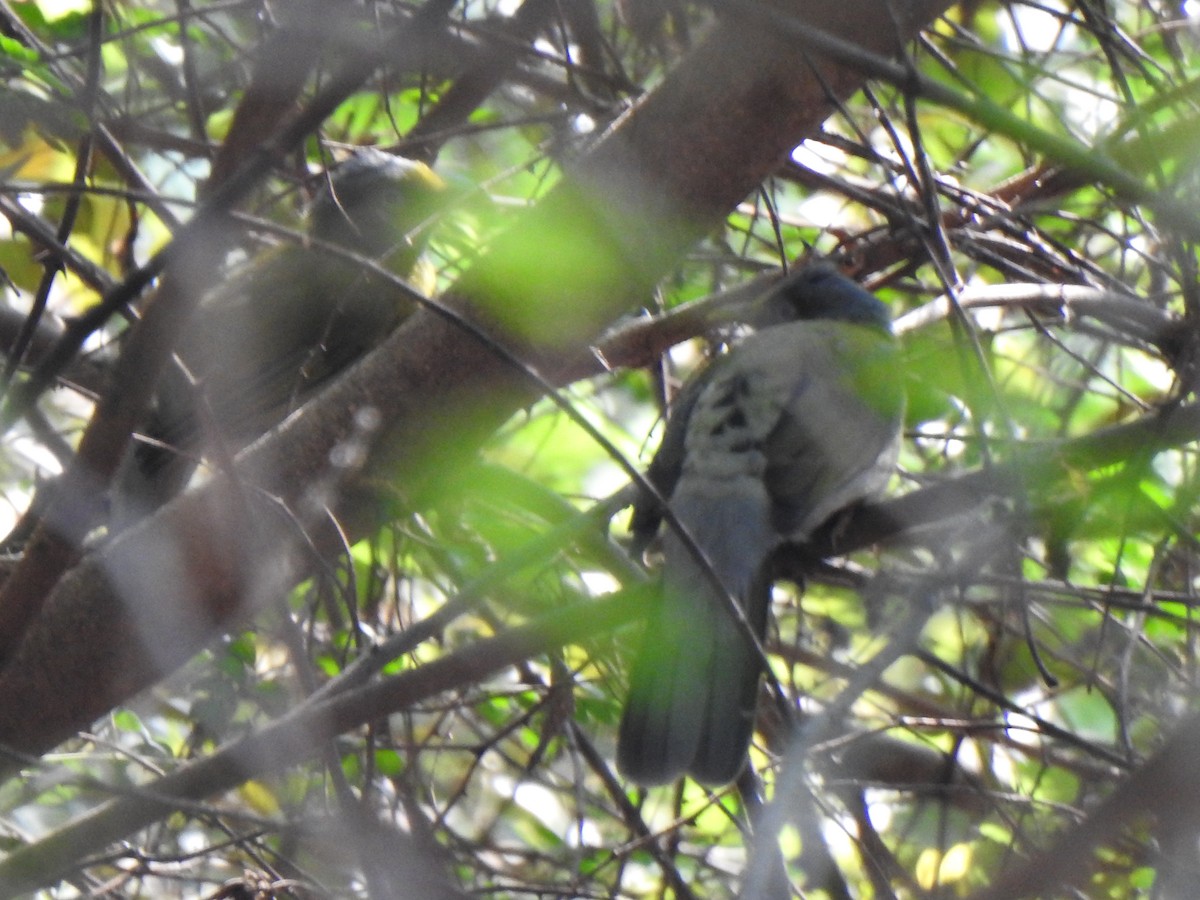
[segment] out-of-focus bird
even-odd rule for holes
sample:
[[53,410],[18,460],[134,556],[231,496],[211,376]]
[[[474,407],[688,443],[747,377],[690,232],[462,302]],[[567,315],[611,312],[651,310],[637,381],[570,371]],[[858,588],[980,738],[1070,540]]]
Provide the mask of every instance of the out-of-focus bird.
[[[115,480],[112,525],[117,531],[152,511],[185,487],[198,461],[217,440],[234,452],[266,431],[305,401],[313,391],[376,345],[412,311],[412,302],[400,288],[349,260],[311,246],[291,244],[266,253],[243,266],[202,300],[176,346],[177,366],[165,376],[144,433],[150,440],[133,444]],[[413,278],[429,230],[423,227],[444,201],[445,184],[426,164],[373,149],[361,149],[336,168],[330,181],[316,196],[309,216],[311,236],[377,260],[401,278]]]
[[[661,598],[650,616],[630,674],[629,697],[620,727],[617,765],[631,780],[648,785],[667,783],[686,773],[705,785],[732,782],[744,766],[752,733],[763,661],[730,610],[729,599],[737,603],[759,641],[765,636],[770,593],[769,559],[784,542],[803,542],[834,515],[883,491],[896,462],[905,401],[887,306],[825,263],[800,269],[773,288],[763,303],[774,320],[786,309],[794,320],[758,331],[718,358],[679,393],[647,476],[706,560],[703,564],[673,526],[664,533]],[[646,493],[635,506],[632,524],[636,546],[648,545],[664,519],[660,502]]]

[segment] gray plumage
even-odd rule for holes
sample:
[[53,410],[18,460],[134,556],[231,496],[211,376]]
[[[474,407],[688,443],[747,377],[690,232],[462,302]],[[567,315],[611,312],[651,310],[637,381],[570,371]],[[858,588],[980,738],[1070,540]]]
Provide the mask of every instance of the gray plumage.
[[[770,589],[765,563],[782,542],[803,542],[831,516],[882,491],[895,464],[904,402],[886,308],[865,290],[822,265],[797,272],[774,289],[763,304],[775,322],[788,310],[793,320],[755,333],[713,363],[680,393],[648,476],[704,555],[725,592],[736,600],[759,639],[765,635]],[[752,733],[761,663],[707,572],[674,529],[663,535],[663,595],[647,626],[642,648],[631,671],[630,695],[621,725],[617,761],[624,774],[642,784],[666,783],[686,773],[705,784],[724,784],[734,779],[743,766]],[[649,495],[638,502],[632,519],[636,545],[646,544],[661,524],[663,510]]]

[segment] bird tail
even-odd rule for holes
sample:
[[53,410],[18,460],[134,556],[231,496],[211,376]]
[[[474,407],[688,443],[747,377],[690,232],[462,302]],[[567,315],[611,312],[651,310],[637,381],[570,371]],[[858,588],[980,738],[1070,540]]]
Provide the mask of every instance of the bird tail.
[[[621,724],[618,746],[618,766],[630,779],[645,785],[668,783],[686,772],[702,783],[716,785],[731,782],[743,767],[752,733],[759,677],[762,670],[758,654],[747,639],[710,574],[679,535],[670,530],[664,537],[663,590],[656,610],[650,616],[639,653],[631,669],[629,698]],[[672,498],[672,509],[706,558],[721,585],[740,605],[753,631],[761,639],[765,631],[768,589],[762,578],[762,564],[773,548],[769,497],[758,479],[734,478],[721,483],[684,476]]]

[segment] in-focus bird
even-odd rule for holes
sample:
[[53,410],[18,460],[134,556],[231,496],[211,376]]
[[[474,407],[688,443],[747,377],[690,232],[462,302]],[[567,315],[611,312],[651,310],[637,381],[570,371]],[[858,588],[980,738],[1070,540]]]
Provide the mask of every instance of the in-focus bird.
[[[184,488],[201,456],[218,440],[232,453],[271,428],[333,376],[374,347],[412,311],[412,302],[402,290],[352,261],[314,247],[289,244],[250,261],[204,298],[180,338],[175,355],[181,366],[165,375],[144,433],[152,440],[136,443],[127,454],[115,481],[112,525],[117,531],[149,513]],[[312,237],[377,260],[403,279],[412,277],[429,230],[421,228],[444,201],[445,184],[426,164],[365,147],[340,164],[315,199],[308,218]]]
[[[883,491],[895,465],[905,401],[887,307],[880,300],[824,263],[794,272],[770,291],[763,304],[775,321],[787,309],[794,320],[759,330],[716,359],[679,393],[647,476],[712,568],[700,562],[674,527],[668,525],[662,538],[662,589],[631,670],[629,696],[620,727],[617,764],[626,776],[643,785],[663,784],[686,774],[707,785],[722,785],[735,779],[746,762],[763,662],[730,610],[729,598],[737,603],[760,642],[765,635],[770,593],[769,559],[784,542],[803,542],[834,515]],[[664,520],[662,505],[647,492],[635,505],[632,526],[637,547],[648,544]]]

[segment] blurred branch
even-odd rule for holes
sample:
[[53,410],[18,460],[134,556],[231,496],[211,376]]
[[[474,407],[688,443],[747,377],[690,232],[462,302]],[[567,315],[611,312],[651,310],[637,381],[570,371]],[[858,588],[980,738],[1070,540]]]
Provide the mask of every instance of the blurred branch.
[[[989,887],[969,895],[971,900],[1018,900],[1025,897],[1054,895],[1068,886],[1081,884],[1099,863],[1098,851],[1117,842],[1131,829],[1153,822],[1152,831],[1165,846],[1194,848],[1197,835],[1200,831],[1200,778],[1195,765],[1195,749],[1200,743],[1200,717],[1192,716],[1183,722],[1160,749],[1136,770],[1078,826],[1068,830],[1043,851],[1014,864],[998,875]],[[1193,859],[1193,851],[1188,851],[1185,858]]]
[[[354,472],[328,472],[332,450],[360,433],[355,414],[370,407],[383,425],[368,476],[383,476],[417,503],[438,467],[469,456],[503,419],[537,395],[528,382],[483,342],[435,314],[422,311],[282,428],[244,454],[237,477],[272,499],[251,512],[229,498],[246,495],[221,477],[170,505],[143,526],[125,534],[63,578],[0,677],[0,695],[13,700],[0,707],[0,740],[22,751],[44,750],[188,659],[214,636],[303,576],[308,552],[332,552],[377,528],[383,511],[359,489],[339,486]],[[863,72],[799,55],[790,37],[729,21],[710,35],[571,169],[567,178],[495,245],[456,287],[457,303],[506,347],[551,374],[640,299],[689,246],[749,193],[826,114],[829,90],[846,97],[862,84]],[[888,18],[881,0],[859,0],[857,9],[831,2],[795,7],[813,25],[859,40],[873,53],[896,53],[910,33],[858,29],[851,23]],[[911,4],[909,29],[927,22],[944,7],[939,1]],[[322,519],[330,501],[340,529],[330,534]],[[173,585],[172,601],[164,603],[162,584]],[[42,606],[37,596],[20,601]]]
[[225,215],[257,185],[276,159],[311,134],[386,59],[397,53],[417,70],[423,60],[442,48],[421,42],[424,30],[406,22],[343,61],[319,94],[304,107],[288,116],[270,141],[258,141],[225,180],[216,185],[191,220],[179,228],[171,242],[120,283],[106,291],[101,301],[73,322],[28,379],[12,388],[0,410],[0,432],[18,420],[78,355],[86,339],[160,276],[164,276],[121,349],[110,380],[80,441],[76,460],[64,473],[46,507],[45,514],[26,546],[23,561],[0,590],[0,666],[7,663],[63,573],[79,560],[84,539],[98,517],[101,498],[119,464],[130,436],[149,408],[159,376],[168,363],[177,336],[202,298],[212,272],[218,269],[230,238]]
[[0,859],[0,897],[12,897],[57,882],[85,857],[158,820],[188,801],[220,794],[248,780],[309,760],[324,751],[331,739],[372,720],[405,710],[439,693],[479,681],[504,668],[577,641],[587,635],[606,632],[635,617],[646,600],[641,591],[631,591],[609,599],[579,604],[550,613],[528,624],[511,628],[495,638],[479,641],[405,673],[340,693],[322,702],[306,704],[246,738],[226,746],[137,790],[135,795],[114,800]]
[[870,77],[882,80],[962,114],[985,129],[987,133],[1004,135],[1066,168],[1083,183],[1099,182],[1110,187],[1128,201],[1146,205],[1158,214],[1163,224],[1194,240],[1200,239],[1200,219],[1186,204],[1143,182],[1118,160],[1107,155],[1104,148],[1088,146],[1072,138],[1048,132],[1010,112],[992,100],[983,88],[969,82],[962,85],[966,92],[960,92],[923,75],[912,66],[873,52],[848,37],[817,27],[792,11],[745,0],[711,0],[715,8],[735,11],[769,28],[777,29],[808,50],[824,54]]
[[1069,478],[1072,470],[1091,470],[1131,460],[1143,461],[1164,450],[1186,446],[1200,439],[1200,404],[1171,407],[1125,424],[1110,427],[1082,437],[1046,445],[1022,447],[1012,458],[983,469],[962,474],[894,499],[863,507],[846,527],[836,533],[825,528],[804,551],[820,558],[884,542],[910,540],[920,545],[922,528],[947,524],[990,499],[1017,499],[1029,509],[1036,509],[1040,500],[1053,497],[1054,483]]

